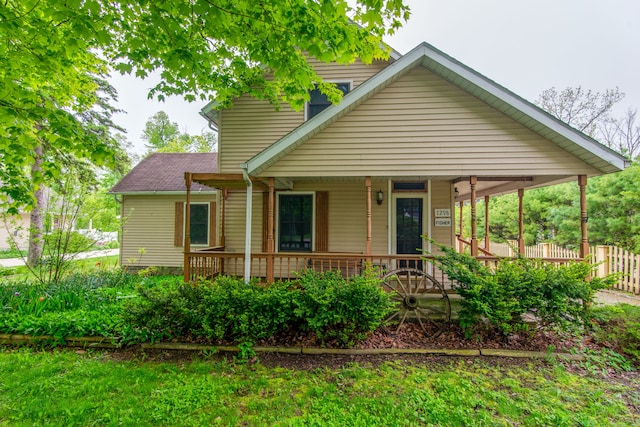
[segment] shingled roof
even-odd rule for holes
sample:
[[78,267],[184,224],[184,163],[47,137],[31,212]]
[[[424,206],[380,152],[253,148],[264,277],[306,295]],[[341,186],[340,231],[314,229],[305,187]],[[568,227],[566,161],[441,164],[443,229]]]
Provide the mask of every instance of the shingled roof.
[[[186,192],[184,172],[205,173],[217,173],[217,153],[154,153],[147,157],[138,164],[111,189],[110,193],[116,194],[129,193],[168,192]],[[194,182],[191,191],[215,191],[213,189]]]

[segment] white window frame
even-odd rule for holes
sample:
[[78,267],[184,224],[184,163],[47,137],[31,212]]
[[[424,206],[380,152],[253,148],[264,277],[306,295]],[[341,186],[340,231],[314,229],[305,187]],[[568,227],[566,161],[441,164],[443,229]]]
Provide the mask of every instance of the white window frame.
[[[315,252],[316,238],[316,191],[286,191],[284,192],[276,192],[275,224],[275,251],[280,253],[280,223],[279,219],[280,215],[280,196],[299,195],[312,195],[312,212],[311,235],[312,242],[311,243],[311,252]],[[285,251],[282,253],[286,253],[290,251]]]
[[[206,205],[207,209],[207,231],[206,235],[207,241],[205,244],[200,243],[198,244],[190,243],[190,246],[203,247],[209,247],[211,242],[209,242],[211,231],[211,206],[210,202],[191,202],[190,204],[191,206],[198,205]],[[187,233],[186,226],[186,214],[187,216],[186,207],[186,203],[184,204],[183,225],[183,246],[184,246]]]
[[[354,90],[354,84],[353,80],[345,79],[339,79],[337,80],[325,80],[326,83],[341,84],[348,84],[349,86],[349,90],[346,95],[345,93],[344,96],[345,96],[349,93]],[[309,120],[309,103],[310,105],[309,101],[305,102],[304,111],[304,119],[305,121]],[[330,105],[326,108],[328,108],[332,105]]]

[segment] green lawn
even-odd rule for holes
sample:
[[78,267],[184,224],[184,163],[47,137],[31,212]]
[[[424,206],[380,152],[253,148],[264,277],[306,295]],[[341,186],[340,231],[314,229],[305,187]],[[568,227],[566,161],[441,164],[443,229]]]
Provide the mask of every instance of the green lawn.
[[0,349],[0,425],[214,425],[385,426],[408,425],[461,426],[579,426],[640,425],[640,390],[636,383],[572,373],[560,364],[496,362],[478,359],[460,360],[452,359],[444,364],[417,365],[406,362],[389,362],[374,366],[350,365],[340,369],[319,368],[311,371],[293,370],[202,359],[186,363],[163,363],[139,361],[117,361],[102,352],[79,354],[70,351],[41,352],[26,349],[14,350]]

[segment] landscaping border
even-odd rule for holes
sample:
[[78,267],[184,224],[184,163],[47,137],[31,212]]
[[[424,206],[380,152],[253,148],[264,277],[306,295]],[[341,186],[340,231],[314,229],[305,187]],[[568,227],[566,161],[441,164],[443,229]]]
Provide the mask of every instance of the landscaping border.
[[[432,348],[388,348],[366,349],[346,349],[296,346],[292,347],[281,347],[256,346],[251,349],[257,353],[275,353],[313,355],[399,355],[414,354],[440,356],[487,357],[521,358],[534,359],[559,358],[567,360],[580,361],[585,360],[584,355],[561,352],[550,352],[497,349],[454,349]],[[208,351],[238,353],[242,350],[237,346],[208,345],[185,343],[162,342],[152,344],[144,343],[140,344],[140,349],[147,349],[185,351]],[[67,337],[63,339],[67,347],[76,347],[102,349],[114,349],[120,348],[124,346],[111,339],[100,337]],[[35,344],[50,341],[60,341],[60,339],[52,336],[40,336],[0,334],[0,345],[22,345]]]

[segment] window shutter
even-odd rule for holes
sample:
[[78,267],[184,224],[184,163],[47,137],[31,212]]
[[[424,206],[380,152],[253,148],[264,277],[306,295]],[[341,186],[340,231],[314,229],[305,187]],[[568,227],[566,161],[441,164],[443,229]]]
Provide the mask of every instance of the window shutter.
[[262,252],[267,252],[268,248],[268,216],[269,196],[269,192],[263,193],[262,217]]
[[316,239],[315,250],[318,252],[329,252],[328,239],[328,192],[324,191],[318,191],[316,194]]
[[216,202],[210,202],[209,209],[209,246],[211,247],[216,246],[216,232],[217,228],[216,219]]
[[183,247],[184,214],[184,202],[175,202],[175,210],[174,233],[174,246]]

